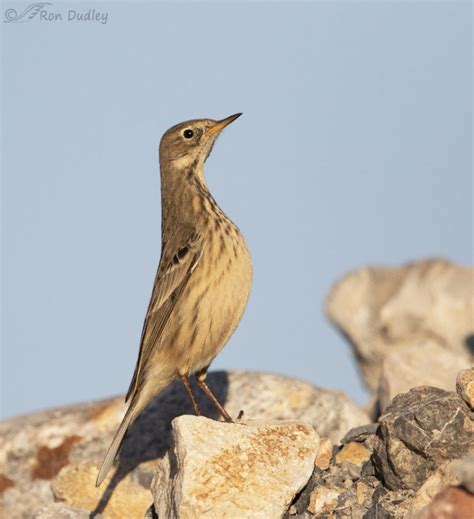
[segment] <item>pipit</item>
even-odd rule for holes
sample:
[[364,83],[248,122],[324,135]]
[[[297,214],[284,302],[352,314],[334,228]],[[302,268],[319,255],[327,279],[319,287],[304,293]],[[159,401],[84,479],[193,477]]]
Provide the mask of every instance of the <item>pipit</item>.
[[233,421],[205,382],[209,365],[226,343],[238,325],[248,301],[252,280],[251,260],[244,238],[235,224],[226,216],[209,191],[205,181],[203,167],[220,132],[242,114],[236,114],[219,121],[207,119],[186,121],[169,129],[162,138],[160,146],[161,193],[162,197],[162,244],[161,257],[143,327],[138,360],[126,398],[128,408],[110,446],[98,475],[96,484],[100,486],[113,463],[128,429],[149,402],[175,379],[180,378],[191,400],[195,413],[200,414],[199,405],[190,385],[189,376],[195,374],[198,385],[213,403],[226,421]]

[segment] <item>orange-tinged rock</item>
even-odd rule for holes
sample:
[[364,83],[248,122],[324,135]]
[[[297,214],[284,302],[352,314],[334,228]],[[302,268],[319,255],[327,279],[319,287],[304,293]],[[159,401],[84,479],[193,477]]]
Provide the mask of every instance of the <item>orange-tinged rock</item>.
[[366,461],[370,458],[370,451],[364,444],[356,442],[349,442],[337,453],[336,458],[336,464],[347,463],[351,463],[358,466],[362,465]]
[[333,450],[333,446],[332,441],[328,438],[321,438],[320,441],[318,453],[315,462],[315,466],[322,470],[328,470],[332,456]]
[[107,488],[111,476],[106,479],[101,487],[96,488],[95,483],[98,467],[94,464],[84,463],[69,465],[63,468],[54,480],[52,484],[53,493],[55,498],[79,509],[88,510],[100,512],[105,519],[142,519],[152,500],[149,490],[129,478],[121,480],[110,494]]

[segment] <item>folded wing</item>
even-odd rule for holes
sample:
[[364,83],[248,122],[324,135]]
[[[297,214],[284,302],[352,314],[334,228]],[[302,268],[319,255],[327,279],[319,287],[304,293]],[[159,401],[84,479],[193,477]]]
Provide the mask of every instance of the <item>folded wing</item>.
[[149,358],[158,344],[164,328],[189,279],[199,262],[202,251],[202,241],[199,233],[193,232],[190,237],[179,246],[173,248],[171,254],[164,251],[157,272],[151,297],[142,331],[139,355],[132,380],[126,396],[127,402],[139,384]]

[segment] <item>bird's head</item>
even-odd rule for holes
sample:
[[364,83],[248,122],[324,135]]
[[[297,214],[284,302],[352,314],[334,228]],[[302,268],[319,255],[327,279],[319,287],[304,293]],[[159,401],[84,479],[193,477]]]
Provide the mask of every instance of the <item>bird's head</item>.
[[212,150],[213,145],[218,136],[223,129],[239,117],[242,113],[238,113],[218,121],[207,119],[199,119],[187,121],[176,125],[166,131],[161,140],[160,147],[160,163],[169,165],[174,169],[183,170],[187,168],[193,163],[197,166],[202,166]]

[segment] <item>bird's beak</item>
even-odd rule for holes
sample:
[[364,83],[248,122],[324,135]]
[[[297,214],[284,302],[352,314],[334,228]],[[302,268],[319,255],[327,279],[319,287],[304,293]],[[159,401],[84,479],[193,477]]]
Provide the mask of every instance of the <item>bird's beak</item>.
[[230,116],[219,121],[218,121],[212,126],[208,129],[208,133],[212,134],[210,135],[215,135],[221,132],[224,128],[230,124],[243,114],[241,113],[237,113],[235,114]]

